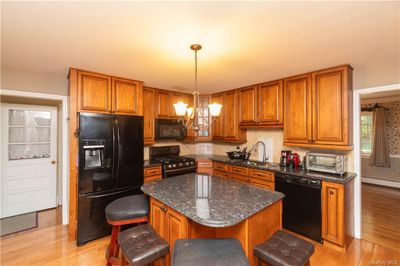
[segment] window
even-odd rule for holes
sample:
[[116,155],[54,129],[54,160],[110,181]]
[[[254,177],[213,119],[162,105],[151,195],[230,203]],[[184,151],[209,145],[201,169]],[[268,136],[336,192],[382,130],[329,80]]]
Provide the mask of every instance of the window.
[[210,135],[210,133],[208,129],[206,128],[209,126],[209,122],[210,120],[208,107],[209,101],[209,97],[207,96],[205,97],[200,97],[199,100],[199,110],[197,119],[197,123],[200,124],[204,125],[205,129],[201,130],[198,131],[198,137],[209,137]]
[[362,112],[361,115],[361,152],[364,154],[370,154],[372,149],[372,133],[373,113],[371,112]]

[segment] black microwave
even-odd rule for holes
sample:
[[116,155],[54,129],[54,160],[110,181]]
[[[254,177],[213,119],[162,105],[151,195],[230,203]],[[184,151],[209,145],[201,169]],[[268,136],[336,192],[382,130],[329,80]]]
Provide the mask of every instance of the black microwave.
[[169,119],[155,119],[155,139],[158,140],[182,140],[186,137],[187,133],[187,131],[183,120]]

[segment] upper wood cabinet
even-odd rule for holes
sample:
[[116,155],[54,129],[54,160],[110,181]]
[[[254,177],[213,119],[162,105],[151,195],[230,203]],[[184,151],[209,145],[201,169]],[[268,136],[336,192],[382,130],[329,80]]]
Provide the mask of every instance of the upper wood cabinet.
[[172,112],[173,110],[171,96],[172,98],[171,92],[162,90],[156,90],[156,107],[157,105],[156,117],[161,118],[168,118],[172,116]]
[[285,143],[303,143],[307,144],[311,143],[312,132],[311,121],[311,76],[308,74],[294,77],[284,80],[285,96],[285,108],[284,131],[284,137]]
[[260,126],[272,126],[283,127],[283,109],[284,105],[283,90],[283,83],[282,79],[277,81],[269,82],[258,85],[258,121]]
[[144,111],[143,115],[144,119],[144,144],[147,145],[155,143],[155,104],[154,106],[155,100],[156,90],[152,88],[144,87],[143,90],[143,101]]
[[352,68],[347,65],[318,71],[308,74],[286,79],[284,82],[285,104],[284,139],[284,145],[289,146],[298,146],[344,150],[348,150],[352,149],[351,130],[352,101],[351,96],[352,84],[351,86],[352,72]]
[[142,96],[142,82],[133,80],[119,78],[87,71],[78,70],[77,86],[78,102],[78,111],[84,111],[104,113],[112,113],[126,115],[143,115]]
[[240,116],[240,126],[251,126],[258,125],[258,118],[257,113],[258,107],[257,90],[257,86],[252,86],[248,87],[239,89],[240,112],[239,114]]
[[143,91],[141,82],[124,79],[112,77],[113,104],[113,108],[112,108],[115,113],[122,114],[128,114],[141,115],[143,110],[142,103],[143,105],[142,96]]
[[282,80],[278,80],[248,87],[239,89],[240,99],[240,127],[243,128],[281,128],[283,125],[283,84]]
[[351,144],[351,138],[349,128],[352,102],[351,83],[351,78],[352,72],[350,66],[345,66],[312,73],[313,114],[313,143],[321,145],[347,145]]
[[90,72],[82,71],[78,71],[78,111],[90,111],[107,112],[111,112],[112,104],[111,98],[112,96],[111,81],[111,77],[104,75]]
[[223,106],[219,117],[214,122],[212,126],[212,139],[215,140],[224,140],[225,138],[225,132],[224,123],[225,115],[224,117],[225,109],[225,98],[223,93],[219,93],[221,94],[216,94],[212,95],[211,100],[212,103],[217,103],[222,105]]
[[246,141],[246,131],[239,128],[239,117],[240,109],[238,108],[239,104],[239,94],[238,90],[233,90],[222,93],[212,95],[211,102],[219,103],[223,105],[220,116],[217,118],[212,127],[213,140],[218,141],[238,143],[242,143]]

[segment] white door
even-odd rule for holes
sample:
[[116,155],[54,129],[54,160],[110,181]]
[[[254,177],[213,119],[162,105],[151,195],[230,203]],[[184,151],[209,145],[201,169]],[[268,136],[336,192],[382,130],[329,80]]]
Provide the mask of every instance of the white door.
[[1,187],[1,218],[56,207],[57,159],[57,108],[49,106],[24,105],[12,104],[2,104],[1,109]]

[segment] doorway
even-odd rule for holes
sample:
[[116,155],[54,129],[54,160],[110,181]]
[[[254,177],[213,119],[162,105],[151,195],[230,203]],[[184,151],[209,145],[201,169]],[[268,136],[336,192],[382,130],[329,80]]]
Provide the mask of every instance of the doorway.
[[357,177],[355,184],[355,236],[400,252],[400,229],[398,225],[400,221],[400,177],[399,173],[400,161],[400,142],[398,134],[400,126],[400,83],[395,85],[365,89],[354,91],[354,164]]
[[1,187],[1,209],[0,218],[4,218],[57,207],[57,108],[51,106],[29,105],[3,103],[1,107],[1,140],[2,152],[1,156],[2,160]]

